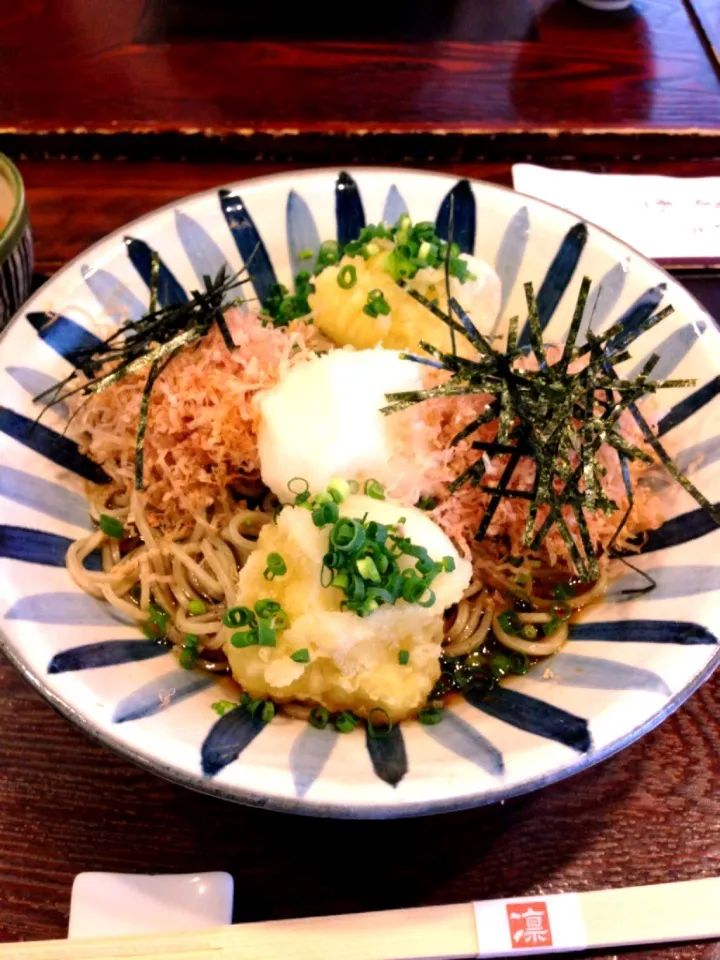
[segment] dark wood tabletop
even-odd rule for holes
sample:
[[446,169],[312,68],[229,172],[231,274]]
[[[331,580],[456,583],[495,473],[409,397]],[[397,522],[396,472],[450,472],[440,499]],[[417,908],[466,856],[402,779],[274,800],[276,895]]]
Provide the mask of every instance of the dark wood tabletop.
[[[660,727],[614,757],[563,782],[506,803],[462,813],[408,821],[348,822],[302,818],[232,805],[162,781],[95,744],[59,716],[3,661],[0,665],[0,941],[65,936],[72,880],[81,871],[168,872],[227,870],[235,876],[235,920],[242,921],[358,911],[690,879],[720,874],[720,673],[715,676]],[[130,219],[194,190],[278,169],[267,165],[22,162],[36,238],[38,270],[50,274],[91,242]],[[720,960],[720,945],[693,944],[613,952],[646,960]],[[637,164],[627,160],[608,169],[689,174],[720,174],[720,163]],[[509,184],[508,164],[456,164],[456,172]]]
[[186,0],[0,0],[0,147],[16,155],[155,158],[281,162],[434,162],[517,159],[531,152],[535,159],[569,156],[680,159],[720,156],[720,0],[637,0],[631,9],[614,14],[598,13],[572,0],[400,0],[354,5],[253,3]]

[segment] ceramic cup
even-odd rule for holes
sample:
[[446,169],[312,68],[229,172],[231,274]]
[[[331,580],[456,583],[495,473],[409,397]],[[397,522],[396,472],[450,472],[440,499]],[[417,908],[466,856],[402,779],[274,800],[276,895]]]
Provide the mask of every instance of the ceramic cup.
[[6,156],[0,153],[0,330],[4,327],[30,294],[33,269],[33,245],[23,183],[17,168]]

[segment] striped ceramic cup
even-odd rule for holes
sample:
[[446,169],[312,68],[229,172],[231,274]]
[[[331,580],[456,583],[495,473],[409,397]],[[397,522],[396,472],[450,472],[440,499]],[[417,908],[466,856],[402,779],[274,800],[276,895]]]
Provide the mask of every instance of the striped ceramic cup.
[[8,158],[0,153],[0,329],[5,326],[30,293],[33,268],[33,245],[23,183],[18,170]]

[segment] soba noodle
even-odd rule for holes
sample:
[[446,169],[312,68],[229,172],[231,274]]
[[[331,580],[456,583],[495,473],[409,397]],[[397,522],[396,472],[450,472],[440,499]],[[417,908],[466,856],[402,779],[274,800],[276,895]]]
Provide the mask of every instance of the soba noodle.
[[[106,601],[121,614],[139,623],[147,623],[154,606],[167,616],[165,637],[182,648],[187,634],[197,637],[199,650],[210,653],[211,658],[202,664],[214,670],[226,664],[215,653],[221,645],[219,634],[224,613],[233,605],[238,572],[255,546],[255,537],[263,525],[273,518],[269,512],[239,508],[225,527],[218,529],[205,518],[199,517],[186,536],[168,536],[152,529],[148,521],[142,495],[133,491],[125,506],[119,507],[102,487],[93,494],[91,512],[96,519],[105,514],[123,524],[125,535],[122,542],[98,530],[72,544],[67,553],[67,567],[75,583],[88,594]],[[98,549],[101,553],[102,571],[90,570],[84,565],[89,556]],[[203,612],[190,616],[187,605],[200,600]]]

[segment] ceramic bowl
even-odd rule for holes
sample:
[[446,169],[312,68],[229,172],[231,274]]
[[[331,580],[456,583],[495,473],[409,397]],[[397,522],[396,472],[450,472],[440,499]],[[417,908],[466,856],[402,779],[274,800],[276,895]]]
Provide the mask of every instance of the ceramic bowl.
[[33,269],[33,246],[23,184],[19,171],[7,157],[0,153],[0,330],[5,326],[30,293]]
[[564,650],[481,700],[462,699],[437,727],[405,722],[387,740],[369,740],[360,728],[345,736],[281,716],[265,727],[236,710],[219,719],[209,706],[219,696],[215,680],[179,668],[175,658],[73,586],[63,564],[67,545],[90,526],[82,484],[97,471],[64,433],[69,411],[61,406],[36,426],[33,396],[69,373],[77,348],[91,344],[109,325],[147,310],[151,249],[161,257],[161,289],[164,300],[183,297],[227,261],[235,270],[257,248],[254,283],[261,299],[276,277],[287,284],[303,264],[298,253],[327,238],[351,239],[364,221],[392,221],[407,209],[415,220],[435,219],[444,231],[453,195],[456,241],[494,266],[503,283],[502,315],[523,314],[523,281],[535,282],[548,340],[563,340],[583,274],[594,279],[582,329],[602,330],[619,319],[630,329],[668,302],[675,306],[675,315],[637,339],[623,372],[637,371],[653,350],[661,355],[655,376],[695,377],[695,387],[661,392],[659,430],[669,449],[712,501],[720,501],[720,401],[720,336],[713,323],[688,293],[661,270],[615,238],[560,209],[491,185],[419,172],[374,169],[281,174],[198,194],[143,217],[90,248],[39,290],[16,318],[0,343],[0,606],[4,651],[29,681],[57,708],[91,735],[150,770],[190,787],[236,801],[295,812],[342,817],[393,817],[424,814],[489,803],[543,786],[591,765],[624,747],[665,718],[709,675],[718,661],[720,618],[720,532],[679,485],[662,486],[666,519],[633,562],[658,581],[653,593],[632,597],[639,578],[630,569],[572,631]]

